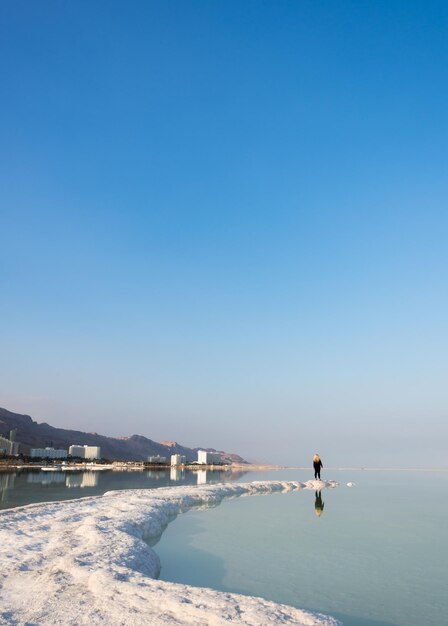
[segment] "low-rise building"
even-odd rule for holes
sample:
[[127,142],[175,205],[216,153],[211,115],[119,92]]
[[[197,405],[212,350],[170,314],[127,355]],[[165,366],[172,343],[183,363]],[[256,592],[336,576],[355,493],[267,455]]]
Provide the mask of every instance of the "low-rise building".
[[159,455],[148,456],[148,463],[155,464],[166,464],[168,461],[167,457],[166,457]]
[[29,455],[33,458],[40,458],[61,459],[66,459],[68,455],[67,451],[62,449],[55,449],[52,447],[48,447],[44,448],[32,448]]

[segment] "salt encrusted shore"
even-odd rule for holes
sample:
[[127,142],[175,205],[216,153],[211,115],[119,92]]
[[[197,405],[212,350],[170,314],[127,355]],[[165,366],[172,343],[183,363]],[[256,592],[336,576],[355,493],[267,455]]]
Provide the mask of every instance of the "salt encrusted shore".
[[341,623],[331,617],[311,613],[258,598],[194,587],[157,580],[160,564],[158,556],[144,541],[160,535],[168,523],[178,514],[191,508],[216,506],[225,498],[282,493],[296,490],[335,487],[337,482],[313,481],[306,483],[291,481],[265,481],[108,492],[102,496],[27,506],[0,512],[0,624],[11,626],[96,626],[218,626],[232,624],[240,626],[267,626],[284,624],[300,626],[337,626]]

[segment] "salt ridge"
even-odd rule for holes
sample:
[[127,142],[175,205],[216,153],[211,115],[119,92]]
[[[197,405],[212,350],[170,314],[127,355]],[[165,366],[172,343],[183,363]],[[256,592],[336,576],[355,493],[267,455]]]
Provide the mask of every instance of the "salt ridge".
[[321,489],[337,486],[336,481],[311,481],[304,483],[293,481],[262,481],[140,490],[112,491],[103,495],[69,501],[30,505],[0,512],[0,624],[11,626],[83,626],[168,626],[221,626],[229,623],[240,626],[266,626],[285,624],[300,626],[340,626],[340,622],[331,617],[304,611],[258,598],[156,580],[160,570],[159,557],[145,542],[159,536],[170,521],[180,513],[193,508],[205,508],[217,505],[225,498],[283,493],[303,489]]

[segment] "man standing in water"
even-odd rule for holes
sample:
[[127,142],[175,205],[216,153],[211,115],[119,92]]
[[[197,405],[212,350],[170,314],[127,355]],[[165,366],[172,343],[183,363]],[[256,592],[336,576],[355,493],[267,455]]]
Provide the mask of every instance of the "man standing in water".
[[320,471],[323,466],[322,462],[318,454],[315,454],[313,458],[314,475],[315,479],[319,479],[320,481]]

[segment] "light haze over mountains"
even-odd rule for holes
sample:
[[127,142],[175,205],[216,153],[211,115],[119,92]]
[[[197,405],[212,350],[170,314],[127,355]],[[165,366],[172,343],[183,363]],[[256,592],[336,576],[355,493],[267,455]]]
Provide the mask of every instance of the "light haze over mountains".
[[122,436],[123,428],[159,440],[177,440],[192,448],[200,442],[263,462],[301,465],[309,462],[317,451],[328,466],[447,466],[448,276],[447,232],[448,94],[448,4],[439,1],[349,2],[150,1],[146,2],[31,3],[8,0],[0,5],[0,65],[4,97],[1,102],[0,203],[0,405],[60,427]]
[[[0,435],[8,436],[11,430],[15,430],[15,440],[19,442],[19,454],[29,455],[32,448],[40,448],[51,447],[68,450],[73,443],[83,445],[98,446],[101,451],[101,458],[110,461],[147,461],[150,456],[164,456],[169,463],[172,454],[185,455],[187,462],[198,461],[198,449],[218,452],[205,447],[188,448],[174,441],[168,442],[157,442],[140,435],[131,435],[114,438],[94,432],[83,432],[66,429],[56,428],[46,423],[38,423],[29,416],[14,413],[0,407]],[[237,455],[223,451],[219,451],[222,463],[245,463],[244,459]]]

